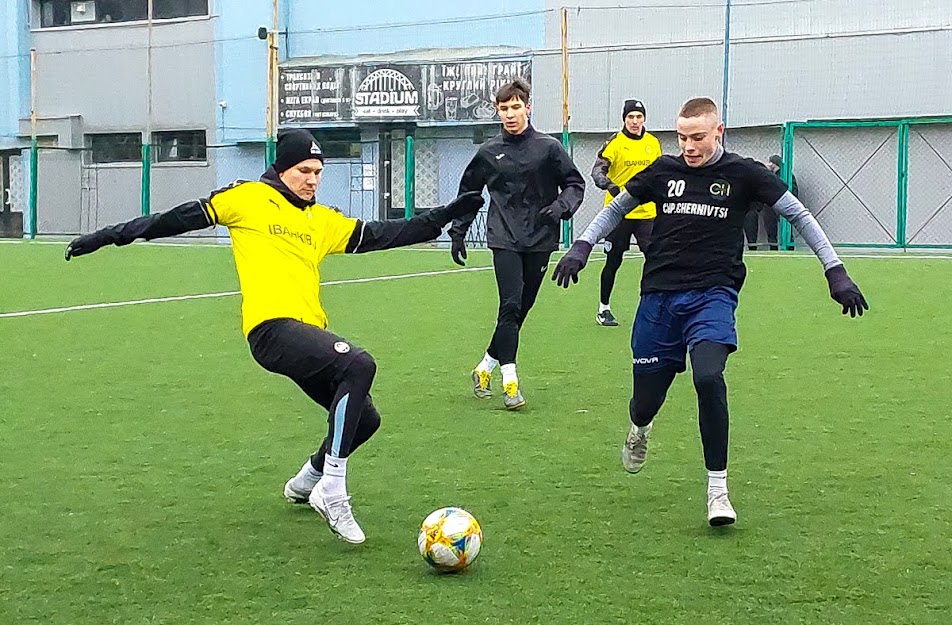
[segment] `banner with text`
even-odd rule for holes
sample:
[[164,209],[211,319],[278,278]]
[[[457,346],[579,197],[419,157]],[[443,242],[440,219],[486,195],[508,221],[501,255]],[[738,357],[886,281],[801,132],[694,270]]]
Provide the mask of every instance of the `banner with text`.
[[464,123],[480,123],[497,120],[493,94],[504,84],[520,77],[531,82],[531,62],[525,58],[476,62],[296,67],[281,68],[279,75],[279,124],[284,125],[339,121],[442,121]]

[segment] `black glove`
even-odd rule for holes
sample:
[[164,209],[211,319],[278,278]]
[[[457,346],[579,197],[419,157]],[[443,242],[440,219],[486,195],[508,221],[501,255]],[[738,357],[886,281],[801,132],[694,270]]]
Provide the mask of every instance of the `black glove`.
[[114,242],[110,232],[102,230],[78,237],[72,240],[68,245],[65,251],[65,260],[68,261],[72,258],[92,253],[105,246]]
[[621,190],[617,185],[612,184],[606,189],[609,195],[613,198],[617,197]]
[[484,203],[484,200],[481,193],[477,191],[473,191],[462,194],[443,207],[441,213],[446,219],[446,223],[455,219],[469,216],[474,214],[480,210]]
[[461,266],[465,266],[465,262],[462,260],[467,258],[467,256],[464,237],[451,237],[451,255],[454,262]]
[[843,316],[849,313],[851,317],[862,316],[865,310],[869,310],[869,305],[858,287],[849,277],[843,265],[839,265],[828,269],[825,273],[829,286],[831,298],[843,307],[842,312]]
[[570,278],[573,283],[578,283],[578,274],[585,266],[593,247],[591,244],[583,240],[576,240],[568,251],[557,264],[552,277],[552,280],[556,281],[558,285],[568,289]]
[[552,224],[558,225],[561,220],[562,214],[560,206],[556,204],[550,204],[539,210],[539,214],[543,217],[543,219],[548,221]]

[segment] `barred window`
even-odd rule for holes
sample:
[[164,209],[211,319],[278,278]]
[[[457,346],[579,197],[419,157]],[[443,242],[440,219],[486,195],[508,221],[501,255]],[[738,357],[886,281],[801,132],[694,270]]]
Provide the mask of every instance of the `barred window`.
[[92,161],[97,163],[142,162],[142,137],[140,133],[104,133],[87,135],[88,144],[91,149]]
[[[45,28],[49,27],[116,22],[143,21],[148,19],[148,0],[39,0],[40,27]],[[208,15],[208,0],[153,0],[153,19],[170,19],[195,16]]]
[[155,162],[199,161],[202,162],[206,161],[207,150],[206,139],[206,134],[204,130],[189,130],[185,131],[176,131],[154,132],[152,136],[155,149]]

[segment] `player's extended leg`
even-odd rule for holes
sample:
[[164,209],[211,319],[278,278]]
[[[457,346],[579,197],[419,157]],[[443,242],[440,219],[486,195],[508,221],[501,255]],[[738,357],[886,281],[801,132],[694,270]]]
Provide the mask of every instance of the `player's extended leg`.
[[[319,449],[309,457],[296,475],[289,479],[285,486],[284,495],[291,503],[300,504],[306,504],[313,489],[323,475],[325,456],[330,453],[331,439],[326,436]],[[379,413],[368,395],[353,440],[351,453],[372,437],[379,427],[381,422]],[[329,410],[334,398],[334,392],[326,393],[324,389],[325,385],[315,394],[314,385],[308,384],[301,387],[315,402]]]
[[329,408],[329,425],[330,453],[326,454],[323,474],[309,496],[310,505],[325,518],[333,531],[348,542],[361,543],[366,538],[354,518],[346,489],[346,464],[354,442],[358,424],[376,372],[376,363],[367,352],[320,328],[291,319],[278,319],[263,323],[252,331],[248,338],[253,357],[266,370],[289,377],[300,386],[307,385],[318,396],[325,396],[329,389],[334,392]]
[[633,390],[629,406],[631,426],[621,451],[622,463],[626,471],[637,474],[646,462],[648,441],[654,419],[664,402],[668,391],[677,373],[684,371],[686,350],[679,318],[674,314],[670,305],[671,295],[664,293],[645,293],[641,297],[632,330]]
[[[524,287],[523,262],[520,253],[506,250],[493,250],[493,260],[499,298],[499,306],[495,331],[483,361],[474,370],[474,391],[484,378],[488,380],[487,372],[491,375],[494,360],[502,365],[504,391],[515,375],[515,362],[522,311],[522,303]],[[504,402],[507,408],[517,408],[524,404],[507,397],[504,392]]]
[[729,288],[717,287],[692,294],[690,300],[685,303],[685,335],[689,345],[694,383],[698,398],[698,419],[708,478],[708,521],[713,526],[727,525],[736,522],[736,514],[728,498],[727,475],[729,420],[726,383],[724,373],[728,356],[736,350],[737,340],[734,314],[737,303],[737,292]]
[[630,249],[630,245],[634,220],[625,219],[607,236],[605,241],[606,261],[600,275],[600,299],[596,321],[597,325],[612,327],[619,326],[610,309],[610,300],[616,279],[617,273],[623,261],[625,253]]
[[723,375],[727,359],[732,350],[730,346],[703,340],[692,347],[691,356],[693,379],[698,398],[699,424],[706,467],[708,471],[708,496],[709,522],[713,527],[736,522],[736,514],[728,498],[727,483],[727,467],[729,432],[729,419],[726,382]]
[[337,387],[334,400],[329,411],[329,425],[327,438],[332,442],[324,460],[324,474],[312,491],[309,500],[310,505],[324,517],[333,531],[346,541],[353,543],[362,543],[365,539],[364,533],[354,519],[346,486],[346,469],[349,456],[355,448],[355,439],[358,428],[376,371],[376,363],[368,353],[358,349],[354,356],[347,359],[338,371],[340,381]]

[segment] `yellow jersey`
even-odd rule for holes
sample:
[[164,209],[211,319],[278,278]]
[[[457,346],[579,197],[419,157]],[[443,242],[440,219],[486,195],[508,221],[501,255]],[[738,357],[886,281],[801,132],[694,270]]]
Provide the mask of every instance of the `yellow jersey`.
[[[615,185],[621,188],[635,175],[645,169],[662,154],[660,143],[654,135],[645,131],[640,139],[634,139],[621,132],[616,133],[608,140],[599,153],[598,158],[608,161],[607,178]],[[656,217],[656,206],[652,201],[637,206],[624,217],[628,219],[652,219]],[[610,194],[606,193],[604,205],[608,205],[613,198]]]
[[227,227],[230,233],[242,297],[242,327],[245,337],[259,324],[270,319],[290,318],[326,329],[328,320],[320,301],[320,264],[327,255],[344,253],[358,222],[324,206],[316,205],[301,209],[291,204],[274,188],[264,182],[242,182],[215,194],[204,204],[209,221]]

